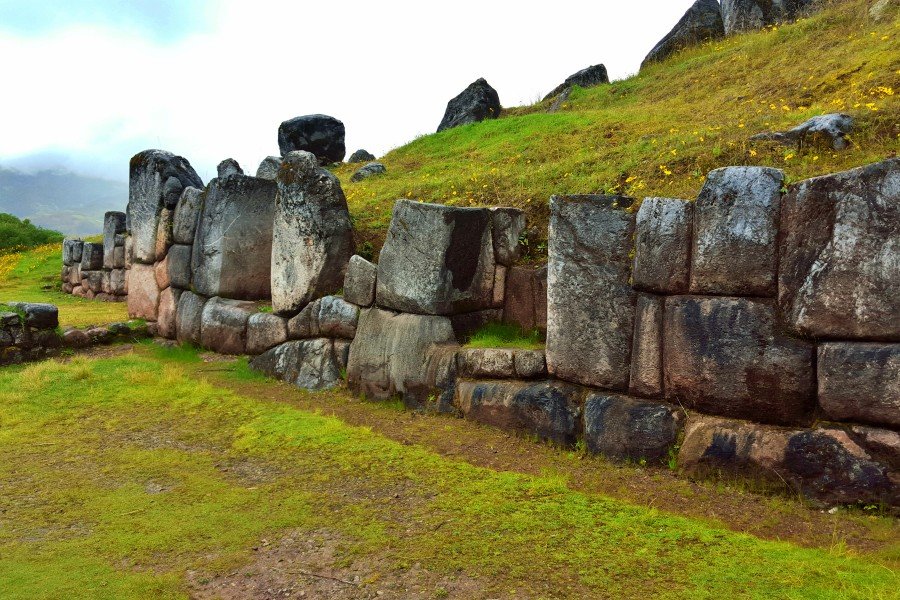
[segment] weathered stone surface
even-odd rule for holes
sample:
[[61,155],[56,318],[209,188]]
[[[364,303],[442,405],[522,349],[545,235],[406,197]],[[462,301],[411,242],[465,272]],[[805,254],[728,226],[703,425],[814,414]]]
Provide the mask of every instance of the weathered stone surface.
[[778,23],[795,19],[813,4],[815,0],[722,0],[721,9],[725,32],[727,35],[758,30]]
[[340,370],[346,373],[347,366],[349,362],[349,352],[352,341],[345,339],[333,339],[334,356]]
[[[495,268],[493,287],[493,295],[492,308],[499,309],[501,312],[504,307],[505,301],[505,287],[507,272],[507,267],[497,264]],[[502,319],[502,312],[500,317]]]
[[125,213],[111,211],[105,213],[104,217],[103,236],[103,246],[104,250],[103,259],[103,266],[108,269],[116,268],[114,259],[114,255],[116,236],[122,234],[126,231],[125,226]]
[[327,296],[319,299],[318,322],[318,329],[321,335],[334,338],[340,338],[353,339],[356,334],[360,311],[359,307],[346,301],[342,298],[334,296]]
[[326,170],[319,167],[314,156],[307,152],[292,152],[286,156],[277,180],[271,260],[272,301],[273,309],[277,314],[293,314],[313,300],[338,291],[343,285],[347,264],[354,251],[353,231],[346,200],[338,179]]
[[158,262],[154,265],[155,274],[157,285],[161,290],[169,287],[170,281],[168,265],[168,254],[162,261]]
[[665,299],[664,377],[666,396],[688,407],[713,414],[779,424],[807,423],[815,401],[815,375],[812,344],[783,334],[777,326],[773,304],[770,300],[724,297],[673,296]]
[[662,359],[664,306],[663,297],[639,293],[637,300],[629,390],[632,395],[647,397],[658,397],[663,393]]
[[333,387],[340,382],[340,367],[334,349],[332,340],[324,338],[310,340],[290,341],[271,349],[260,355],[253,358],[250,362],[251,367],[270,376],[289,382],[299,387],[312,390],[319,390]]
[[460,350],[457,354],[459,376],[470,378],[492,378],[509,379],[515,377],[515,353],[513,349],[499,348],[471,348]]
[[183,291],[179,299],[176,317],[176,339],[181,343],[191,343],[197,345],[201,344],[201,330],[203,309],[206,303],[207,299],[190,291]]
[[505,207],[496,207],[491,209],[492,227],[492,238],[496,262],[502,265],[510,266],[518,260],[521,254],[520,237],[525,229],[526,221],[524,212],[520,209]]
[[88,346],[90,343],[90,339],[84,331],[77,329],[71,329],[66,331],[62,335],[63,341],[63,345],[69,348],[82,348]]
[[308,305],[296,315],[288,320],[288,335],[290,340],[318,337],[320,337],[318,322],[318,318],[320,306],[319,301],[314,301]]
[[287,320],[282,317],[268,313],[256,313],[249,317],[248,321],[246,353],[252,355],[257,355],[288,341]]
[[632,237],[634,232],[634,215],[625,211],[633,199],[613,196],[553,196],[550,201],[547,336],[547,361],[549,374],[568,381],[615,390],[627,390],[629,378],[634,316],[635,293],[630,286]]
[[80,285],[82,277],[81,274],[81,266],[80,262],[72,265],[69,271],[68,281],[71,285],[76,286]]
[[133,257],[136,262],[151,264],[156,261],[157,234],[160,211],[164,208],[174,209],[183,189],[188,186],[202,188],[204,184],[186,159],[161,150],[146,150],[135,155],[130,162],[130,175],[129,198],[126,214],[126,226],[133,239]]
[[480,381],[467,381],[461,380],[457,382],[455,404],[467,419],[484,423],[504,429],[534,434],[541,438],[565,445],[571,445],[575,443],[581,412],[582,389],[560,382]]
[[602,64],[596,64],[583,69],[569,76],[559,85],[546,95],[543,99],[545,101],[555,97],[574,86],[585,88],[591,87],[609,82],[609,80],[606,67]]
[[346,152],[344,140],[345,136],[345,128],[343,123],[334,117],[319,114],[296,117],[281,123],[278,130],[278,142],[281,156],[286,157],[290,152],[301,151],[309,152],[315,155],[321,165],[342,162]]
[[102,269],[103,265],[103,256],[104,252],[103,245],[99,243],[91,243],[87,242],[83,244],[81,266],[81,271],[94,271]]
[[547,271],[546,267],[535,268],[522,266],[513,266],[508,269],[504,292],[503,323],[519,325],[525,331],[536,329],[546,331],[547,299]]
[[175,244],[170,249],[164,262],[167,266],[168,272],[168,278],[171,285],[179,289],[189,289],[191,286],[191,264],[192,246],[180,244]]
[[763,167],[727,167],[710,172],[695,204],[690,285],[690,293],[731,295],[774,296],[776,292],[776,243],[783,174],[780,170]]
[[179,244],[193,244],[199,216],[203,202],[203,191],[194,187],[186,187],[183,192],[176,206],[173,221],[173,242]]
[[428,348],[434,344],[454,342],[455,338],[449,319],[445,317],[395,313],[375,308],[361,311],[357,333],[351,346],[348,367],[348,381],[351,389],[375,399],[386,399],[397,393],[405,393],[408,384],[423,383],[425,378],[424,370]]
[[127,293],[126,281],[127,273],[125,269],[113,269],[110,273],[110,293],[117,296],[125,296]]
[[232,158],[226,158],[217,165],[217,175],[220,179],[236,174],[243,175],[244,173],[238,162]]
[[868,13],[871,20],[876,23],[879,23],[887,20],[900,10],[900,0],[878,0],[871,5]]
[[103,271],[95,271],[83,272],[82,286],[86,287],[96,294],[102,293]]
[[353,163],[368,162],[375,161],[376,157],[374,155],[363,149],[358,149],[350,155],[350,156],[347,160],[348,163]]
[[527,379],[541,377],[546,375],[546,367],[545,352],[542,350],[516,350],[514,361],[516,376],[521,379]]
[[645,58],[641,66],[642,69],[651,63],[661,61],[678,51],[690,46],[709,40],[723,37],[725,33],[722,17],[718,0],[696,0],[674,27],[650,52]]
[[379,259],[376,292],[376,301],[379,306],[409,312],[441,315],[472,311],[490,307],[493,301],[494,255],[491,234],[491,215],[488,209],[464,208],[400,200],[394,204],[392,221]]
[[124,247],[127,236],[127,232],[122,232],[114,236],[114,247]]
[[173,229],[174,213],[174,209],[164,208],[160,211],[156,238],[155,259],[157,263],[164,259],[169,249],[174,243]]
[[782,202],[778,292],[780,307],[789,326],[801,335],[817,338],[834,338],[900,341],[900,181],[900,159],[895,158],[845,172],[811,179],[792,186]]
[[282,163],[282,160],[280,156],[267,156],[260,164],[256,173],[256,177],[269,180],[275,180]]
[[584,437],[588,450],[613,458],[656,462],[664,461],[675,444],[680,430],[680,415],[673,406],[613,394],[593,393],[587,397],[584,409]]
[[272,237],[276,187],[274,182],[237,174],[223,179],[213,179],[207,189],[192,251],[193,284],[197,292],[203,295],[252,300],[269,298],[271,285]]
[[58,310],[57,306],[47,303],[15,302],[8,302],[6,305],[17,311],[24,312],[24,324],[28,327],[36,329],[54,329],[59,325],[58,316]]
[[379,162],[371,162],[356,170],[350,178],[351,182],[358,182],[373,176],[381,175],[387,172],[386,166]]
[[900,344],[832,342],[819,345],[817,367],[819,404],[830,419],[865,422],[888,427],[900,427]]
[[437,130],[438,132],[461,125],[497,118],[502,110],[498,94],[495,89],[490,86],[484,78],[479,78],[458,95],[449,101],[443,118]]
[[133,263],[134,251],[133,252],[134,244],[134,239],[132,235],[127,235],[125,242],[125,268],[130,269]]
[[371,306],[375,298],[375,289],[377,274],[377,266],[358,255],[353,255],[349,261],[344,281],[344,298],[349,302],[364,307]]
[[[878,462],[885,465],[894,473],[900,472],[900,433],[890,430],[858,425],[852,425],[846,430],[852,439],[861,446]],[[894,480],[896,485],[896,477]]]
[[201,333],[200,337],[202,346],[224,354],[244,354],[246,350],[247,324],[249,316],[257,312],[256,305],[252,302],[212,297],[205,303],[202,313]]
[[76,239],[65,239],[63,242],[63,249],[62,253],[63,259],[63,264],[69,266],[80,263],[82,255],[83,241]]
[[134,263],[128,273],[128,298],[127,302],[129,317],[134,318],[140,318],[152,321],[157,319],[159,300],[159,289],[156,282],[154,265]]
[[450,315],[450,319],[453,330],[457,340],[462,341],[467,340],[472,334],[485,325],[492,323],[499,323],[502,318],[502,309],[486,309],[486,310]]
[[675,294],[687,292],[690,270],[690,255],[692,239],[694,203],[675,199],[654,197],[644,199],[637,214],[634,266],[633,271],[633,286],[638,289],[663,294]]
[[767,132],[758,134],[751,137],[751,141],[772,141],[787,146],[819,146],[839,150],[843,150],[849,147],[851,143],[847,136],[853,131],[854,121],[850,115],[837,113],[816,116],[787,131],[779,132]]
[[113,249],[113,256],[112,269],[122,269],[126,267],[126,262],[125,258],[126,250],[124,246],[118,246]]
[[177,332],[177,327],[176,316],[179,297],[181,292],[170,287],[167,287],[160,292],[157,323],[159,335],[164,338],[175,339]]

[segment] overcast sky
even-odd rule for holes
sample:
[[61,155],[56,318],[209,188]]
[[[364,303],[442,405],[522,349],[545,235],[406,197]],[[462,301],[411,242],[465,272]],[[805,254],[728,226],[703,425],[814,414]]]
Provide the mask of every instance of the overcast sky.
[[0,121],[0,165],[29,169],[63,166],[78,172],[126,180],[128,159],[143,148],[162,148],[187,157],[205,181],[215,176],[215,166],[222,158],[233,157],[252,174],[263,157],[278,153],[277,130],[280,121],[303,114],[326,112],[346,124],[348,154],[361,146],[378,155],[437,128],[448,100],[482,75],[497,90],[504,107],[534,102],[572,73],[591,64],[604,63],[614,80],[633,74],[650,48],[676,23],[693,0],[494,2],[462,0],[451,2],[354,1],[324,2],[141,0],[0,0],[0,54],[3,58]]

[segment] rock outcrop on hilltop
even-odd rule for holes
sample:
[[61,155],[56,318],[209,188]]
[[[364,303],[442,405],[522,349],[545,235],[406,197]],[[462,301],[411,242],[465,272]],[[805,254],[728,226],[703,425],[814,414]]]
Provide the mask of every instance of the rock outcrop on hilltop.
[[793,20],[797,18],[812,7],[819,0],[722,0],[721,7],[725,33],[729,35],[739,33],[758,30],[777,23]]
[[498,117],[502,109],[497,91],[483,78],[479,78],[458,95],[449,101],[443,118],[437,130],[438,132],[461,125],[478,122],[488,119],[494,119]]
[[693,45],[713,39],[724,37],[725,31],[720,6],[718,0],[696,0],[674,27],[650,52],[643,61],[642,68],[651,63],[661,61],[678,51]]
[[571,75],[544,97],[544,101],[551,99],[558,96],[568,89],[576,85],[584,88],[591,87],[605,83],[609,83],[609,79],[606,67],[602,64],[596,64],[581,70]]
[[345,142],[345,127],[342,122],[331,116],[319,114],[301,116],[282,122],[278,130],[278,143],[282,158],[294,151],[304,151],[313,153],[322,165],[342,162],[346,153]]

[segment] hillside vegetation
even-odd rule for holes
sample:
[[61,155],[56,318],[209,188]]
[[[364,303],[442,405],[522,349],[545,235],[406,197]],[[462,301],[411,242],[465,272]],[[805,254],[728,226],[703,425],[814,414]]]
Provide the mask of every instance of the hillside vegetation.
[[36,226],[28,219],[21,220],[10,214],[0,213],[0,253],[4,253],[33,247],[53,242],[61,242],[64,236],[59,232]]
[[[527,210],[538,239],[545,237],[549,197],[554,194],[597,193],[695,198],[709,170],[736,164],[773,166],[784,170],[790,182],[880,160],[900,150],[900,40],[900,17],[877,24],[869,22],[866,0],[833,1],[826,9],[802,21],[706,44],[683,52],[632,77],[590,89],[576,88],[558,112],[548,113],[549,102],[506,110],[501,118],[425,136],[392,151],[381,159],[389,173],[353,184],[348,179],[355,167],[347,164],[338,169],[356,226],[375,250],[381,245],[395,200],[402,197],[462,206],[511,205]],[[857,121],[851,149],[839,153],[823,148],[797,149],[747,141],[754,133],[790,128],[813,116],[831,112],[849,112]],[[585,56],[585,65],[597,58]],[[601,57],[609,64],[617,58]]]

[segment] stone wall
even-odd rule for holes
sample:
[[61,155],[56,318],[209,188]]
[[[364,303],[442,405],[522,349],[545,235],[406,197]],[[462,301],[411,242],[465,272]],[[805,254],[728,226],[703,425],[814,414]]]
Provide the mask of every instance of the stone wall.
[[63,292],[90,299],[118,302],[125,301],[127,294],[126,261],[125,248],[126,241],[125,228],[126,214],[121,212],[106,212],[104,219],[103,243],[84,242],[78,239],[65,239],[62,245],[63,265],[61,276]]

